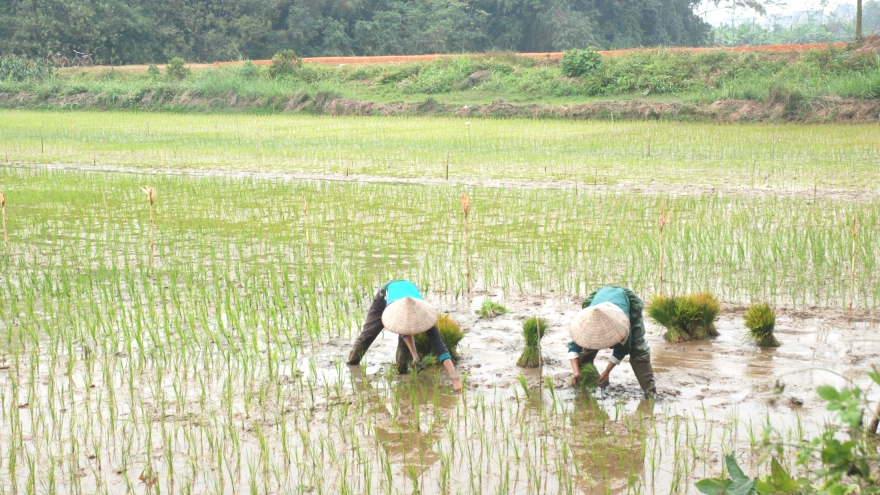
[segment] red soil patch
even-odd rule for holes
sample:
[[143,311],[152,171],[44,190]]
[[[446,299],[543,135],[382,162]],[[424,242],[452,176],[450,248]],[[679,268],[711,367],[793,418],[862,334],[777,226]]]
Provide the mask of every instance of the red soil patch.
[[[429,55],[381,56],[367,57],[311,57],[303,58],[303,63],[337,65],[382,64],[419,62],[462,56],[458,54],[431,54]],[[757,46],[681,48],[672,48],[668,50],[687,52],[726,51],[737,52],[784,52],[818,50],[826,48],[829,44],[819,43],[812,44],[788,44]],[[560,61],[563,52],[550,52],[548,53],[520,53],[516,56],[527,57],[554,62]],[[195,69],[229,65],[241,65],[242,61],[216,62],[212,64],[187,64],[188,67]],[[616,56],[640,51],[657,50],[640,48],[598,52],[604,56]],[[147,69],[148,65],[132,65],[113,68],[117,70],[127,70],[138,71]],[[270,65],[272,60],[254,60],[253,63],[259,65]],[[847,43],[841,42],[830,44],[837,48],[844,48]],[[109,66],[97,66],[90,69],[109,69]],[[66,69],[70,71],[90,70],[86,68]],[[478,57],[488,55],[482,54],[472,54]]]

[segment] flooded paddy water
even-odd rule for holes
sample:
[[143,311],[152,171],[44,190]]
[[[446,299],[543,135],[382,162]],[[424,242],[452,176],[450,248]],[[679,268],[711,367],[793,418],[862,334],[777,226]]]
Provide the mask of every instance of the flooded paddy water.
[[[847,147],[835,141],[832,152],[802,168],[794,158],[760,175],[751,164],[752,154],[766,160],[820,153],[813,147],[751,151],[731,128],[720,139],[736,139],[740,182],[733,168],[713,177],[706,166],[693,186],[672,168],[655,182],[646,168],[624,181],[633,162],[621,161],[604,181],[584,170],[544,177],[532,153],[483,179],[475,172],[446,181],[408,164],[405,173],[383,176],[387,160],[350,174],[341,158],[328,174],[312,168],[281,170],[239,164],[226,170],[144,163],[150,153],[104,150],[97,160],[72,161],[86,151],[48,140],[52,161],[30,155],[0,169],[0,190],[6,194],[10,255],[0,257],[0,495],[8,493],[440,494],[467,493],[696,493],[695,481],[722,475],[724,454],[733,453],[749,476],[766,475],[775,457],[795,476],[816,469],[818,463],[796,464],[799,449],[836,419],[815,391],[821,385],[862,387],[867,405],[880,399],[867,374],[880,360],[879,204],[876,190],[865,185],[876,175],[877,145],[862,145],[844,174],[835,173]],[[716,339],[676,344],[664,342],[661,329],[645,319],[659,394],[654,402],[644,400],[627,360],[613,371],[609,388],[578,398],[568,385],[567,326],[586,294],[602,284],[627,285],[646,300],[658,291],[658,260],[664,256],[667,292],[712,291],[723,303]],[[358,367],[344,364],[377,287],[392,278],[413,279],[435,305],[466,328],[457,366],[466,383],[458,395],[437,367],[399,377],[394,371],[395,336],[383,332]],[[778,349],[760,349],[745,341],[744,310],[755,301],[776,306]],[[542,368],[525,370],[515,366],[523,347],[522,321],[535,314],[547,319]],[[501,302],[511,313],[484,320],[475,311],[486,298]],[[469,249],[464,250],[460,199],[465,192],[471,199]],[[655,148],[651,153],[698,159],[715,151]],[[661,252],[656,227],[661,209],[674,211]],[[140,187],[150,185],[158,191],[151,227],[149,203]],[[703,144],[714,142],[713,128],[699,128]],[[31,131],[10,149],[30,149]],[[315,122],[341,132],[348,121]],[[464,270],[466,252],[471,257],[471,291]],[[855,256],[850,228],[854,215],[858,220]],[[601,370],[611,353],[605,349],[596,360]]]

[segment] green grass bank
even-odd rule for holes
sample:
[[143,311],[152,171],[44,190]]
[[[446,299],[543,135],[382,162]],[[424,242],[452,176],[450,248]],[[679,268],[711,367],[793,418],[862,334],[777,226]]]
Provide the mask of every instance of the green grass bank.
[[686,52],[667,49],[639,51],[605,58],[596,70],[581,77],[567,77],[556,63],[502,53],[459,57],[417,63],[335,66],[307,64],[296,67],[292,74],[273,78],[268,68],[249,64],[196,70],[184,78],[171,78],[162,71],[100,70],[65,70],[49,78],[0,81],[0,107],[42,109],[125,109],[155,111],[274,113],[291,112],[340,115],[436,115],[587,119],[664,119],[688,121],[715,121],[876,122],[880,117],[880,55],[868,46],[860,48],[828,49],[800,52]]

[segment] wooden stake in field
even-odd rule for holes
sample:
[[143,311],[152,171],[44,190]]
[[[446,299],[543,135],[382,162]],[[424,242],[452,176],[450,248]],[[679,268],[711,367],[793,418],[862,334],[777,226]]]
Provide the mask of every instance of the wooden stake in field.
[[141,189],[147,196],[149,201],[150,219],[150,253],[151,269],[155,269],[154,252],[154,219],[153,206],[156,199],[156,191],[154,187],[150,186],[141,187]]
[[3,228],[4,238],[5,253],[8,258],[9,252],[8,237],[6,223],[5,199],[5,195],[0,191],[0,210],[2,210],[2,224]]
[[854,293],[855,275],[855,265],[856,249],[857,227],[857,214],[853,216],[852,233],[852,238],[851,271],[851,286],[850,295],[849,314],[851,317],[853,310]]
[[466,269],[466,291],[470,293],[470,271],[469,248],[468,213],[469,215],[470,199],[466,193],[462,195],[461,204],[463,211],[464,239],[464,246]]
[[659,230],[660,259],[659,268],[659,294],[663,296],[663,284],[664,280],[663,273],[664,251],[664,239],[663,234],[665,226],[669,223],[672,214],[671,210],[667,212],[662,208],[660,217]]

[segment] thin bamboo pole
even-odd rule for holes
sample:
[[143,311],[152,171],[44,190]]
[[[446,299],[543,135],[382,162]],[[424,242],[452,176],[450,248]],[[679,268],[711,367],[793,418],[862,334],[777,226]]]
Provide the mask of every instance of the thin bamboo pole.
[[145,186],[140,189],[148,196],[150,216],[150,255],[151,269],[155,269],[155,260],[154,253],[155,247],[154,230],[155,228],[153,206],[156,199],[156,191],[154,187],[150,186]]
[[5,253],[8,258],[9,255],[9,249],[8,236],[6,222],[5,197],[5,195],[0,191],[0,210],[2,210],[2,222],[4,237],[4,241]]
[[854,295],[855,275],[855,265],[856,249],[857,227],[857,214],[855,214],[853,218],[852,231],[852,238],[851,269],[851,286],[850,293],[849,314],[851,317],[853,310]]
[[464,239],[465,264],[466,284],[466,292],[470,292],[471,287],[470,282],[470,275],[469,242],[468,218],[470,203],[470,199],[467,194],[462,194],[461,203],[463,211]]
[[661,211],[659,227],[660,260],[659,265],[659,293],[662,297],[663,291],[664,275],[663,271],[664,261],[664,229],[671,219],[672,211],[667,212],[661,207]]

